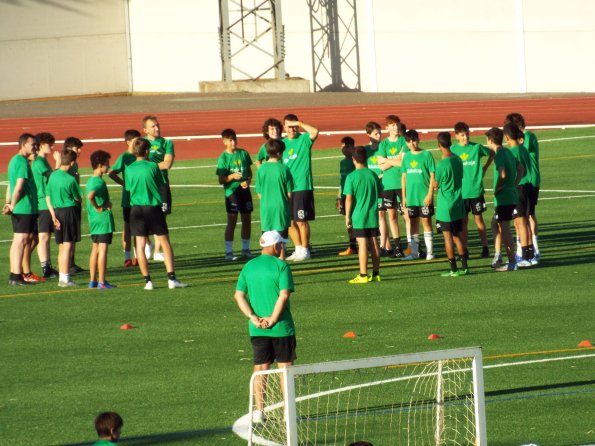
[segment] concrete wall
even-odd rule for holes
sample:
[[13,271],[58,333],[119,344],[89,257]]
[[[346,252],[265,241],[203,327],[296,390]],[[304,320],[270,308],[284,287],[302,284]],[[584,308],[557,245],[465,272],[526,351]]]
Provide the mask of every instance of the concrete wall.
[[[595,0],[461,0],[357,0],[361,85],[363,91],[410,92],[595,92],[595,60],[592,56],[592,44],[595,40]],[[128,91],[141,92],[177,92],[198,91],[198,82],[221,80],[218,28],[219,24],[218,2],[214,0],[52,0],[0,0],[0,99],[9,99]],[[311,35],[307,2],[282,0],[282,11],[285,30],[286,70],[291,76],[312,79]],[[258,50],[245,57],[241,67],[256,72],[268,62]],[[128,4],[132,67],[132,78],[128,78],[125,4]],[[246,77],[235,74],[238,80]],[[343,0],[338,0],[340,11]]]
[[128,91],[128,65],[124,0],[104,0],[100,1],[80,0],[1,0],[0,5],[0,100],[121,92]]

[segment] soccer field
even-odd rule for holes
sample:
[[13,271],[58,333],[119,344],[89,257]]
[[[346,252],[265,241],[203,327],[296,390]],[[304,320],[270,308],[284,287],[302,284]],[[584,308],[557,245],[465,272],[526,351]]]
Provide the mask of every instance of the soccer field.
[[[595,199],[595,128],[537,131],[540,144],[542,183],[538,209],[541,262],[534,268],[503,274],[492,272],[489,259],[480,259],[477,232],[470,222],[471,276],[445,279],[439,275],[448,268],[440,235],[435,235],[436,261],[406,262],[382,258],[382,282],[359,287],[346,284],[357,272],[357,258],[336,256],[347,244],[344,221],[334,208],[339,179],[338,167],[341,156],[338,149],[315,150],[313,158],[317,219],[312,224],[313,260],[293,265],[296,290],[291,299],[298,341],[299,364],[481,345],[483,351],[488,445],[582,445],[595,442],[595,349],[577,347],[582,340],[595,341]],[[108,280],[119,287],[110,291],[88,290],[85,272],[74,277],[77,289],[59,289],[54,281],[29,287],[9,288],[4,280],[0,285],[0,445],[26,445],[87,444],[96,439],[92,419],[101,411],[117,411],[125,420],[121,445],[156,444],[246,444],[230,430],[233,423],[248,411],[248,383],[252,368],[247,322],[237,308],[232,294],[242,263],[223,261],[223,233],[226,219],[222,188],[217,184],[214,159],[177,162],[171,174],[174,207],[168,221],[178,277],[192,287],[169,291],[163,264],[151,262],[154,292],[143,291],[142,277],[136,268],[124,269],[118,233],[108,256]],[[6,272],[12,229],[6,216],[0,227],[0,244]],[[77,264],[87,266],[91,239],[86,235],[77,247]],[[254,203],[252,247],[255,252],[260,231],[258,199]],[[492,214],[492,167],[485,179],[488,222]],[[422,141],[421,145],[439,157],[434,140]],[[119,203],[120,187],[109,187],[113,204]],[[116,208],[116,231],[122,228],[121,212]],[[351,329],[358,337],[347,340],[341,336]],[[134,330],[119,330],[123,323],[133,324]],[[38,260],[33,254],[33,271],[39,273]],[[441,335],[440,340],[428,341],[431,332]],[[52,244],[52,258],[56,265],[57,247]],[[238,227],[235,249],[240,249]]]

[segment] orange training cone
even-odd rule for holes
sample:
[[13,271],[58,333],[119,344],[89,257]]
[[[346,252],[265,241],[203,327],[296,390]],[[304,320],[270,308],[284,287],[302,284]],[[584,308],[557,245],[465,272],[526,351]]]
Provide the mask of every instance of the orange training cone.
[[588,340],[583,340],[577,345],[580,347],[591,347],[593,346],[591,342]]
[[357,336],[357,334],[353,331],[347,331],[343,336],[343,338],[356,338]]
[[427,339],[430,340],[436,340],[441,338],[441,336],[437,334],[432,333],[432,334],[429,335]]
[[122,330],[129,330],[135,328],[130,324],[127,323],[120,326],[121,331]]

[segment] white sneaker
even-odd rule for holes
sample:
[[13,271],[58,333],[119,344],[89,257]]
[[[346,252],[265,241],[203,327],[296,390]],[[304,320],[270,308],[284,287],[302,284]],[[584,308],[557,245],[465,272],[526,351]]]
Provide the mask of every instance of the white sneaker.
[[538,256],[536,256],[531,259],[530,260],[532,266],[538,265],[539,261],[537,257]]
[[311,251],[309,249],[305,249],[302,254],[303,260],[307,260],[311,259]]
[[254,410],[252,414],[252,422],[255,424],[263,424],[266,420],[266,418],[262,410]]
[[[152,250],[153,245],[149,243],[148,242],[145,246],[145,255],[146,259],[150,259],[151,258]],[[136,250],[135,252],[135,258],[136,256]]]
[[168,278],[168,285],[169,289],[179,288],[183,288],[188,287],[188,285],[179,281],[178,279],[173,280],[169,280]]
[[145,285],[144,290],[153,290],[153,285],[152,281],[147,281]]
[[286,261],[295,261],[298,256],[297,251],[294,251],[291,255],[286,258]]
[[58,284],[59,287],[72,287],[76,286],[75,282],[74,282],[71,280],[67,281],[59,281]]
[[433,260],[435,259],[435,255],[431,254],[427,254],[426,256],[426,260]]
[[153,260],[155,261],[164,262],[164,254],[159,252],[155,253],[154,252]]
[[533,264],[528,260],[522,260],[516,263],[519,268],[527,268],[533,266]]

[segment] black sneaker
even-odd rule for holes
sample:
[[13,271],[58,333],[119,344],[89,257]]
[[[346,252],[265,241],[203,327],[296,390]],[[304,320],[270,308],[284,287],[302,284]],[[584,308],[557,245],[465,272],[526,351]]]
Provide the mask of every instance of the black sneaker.
[[418,251],[418,258],[423,259],[425,260],[426,258],[426,252],[421,250],[420,248]]
[[400,247],[395,249],[394,249],[391,255],[389,256],[392,258],[400,258],[404,257],[404,253]]
[[491,257],[489,249],[489,247],[485,246],[481,248],[483,249],[482,250],[481,257],[484,258],[489,258]]
[[70,267],[69,271],[69,274],[75,274],[80,273],[86,270],[84,270],[84,269],[79,266],[75,264],[74,264]]
[[45,267],[43,270],[43,278],[48,279],[53,279],[58,277],[58,271],[57,271],[51,267]]
[[388,250],[384,249],[385,248],[380,248],[380,257],[388,257],[389,255]]
[[28,282],[27,282],[21,277],[17,278],[15,278],[9,279],[8,284],[10,286],[27,286],[32,284]]

